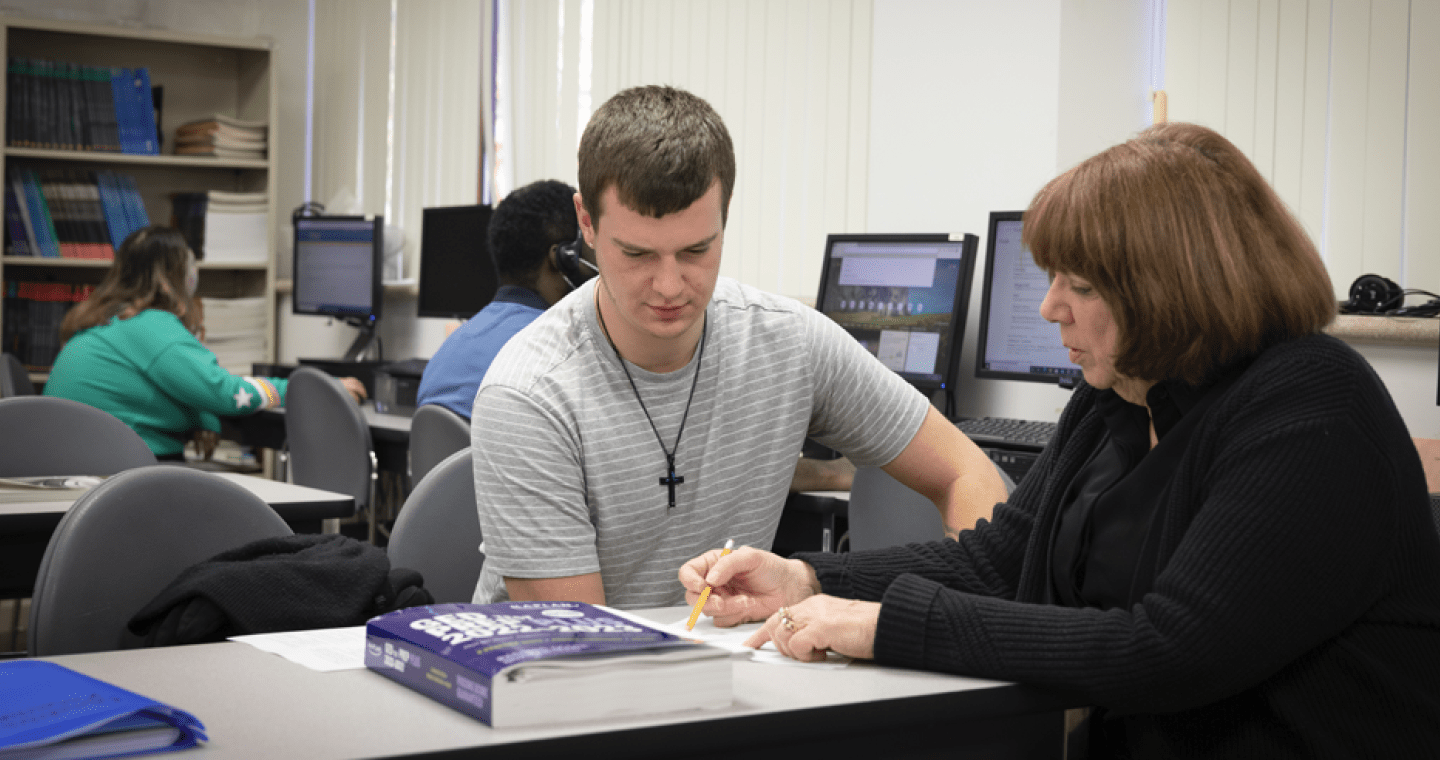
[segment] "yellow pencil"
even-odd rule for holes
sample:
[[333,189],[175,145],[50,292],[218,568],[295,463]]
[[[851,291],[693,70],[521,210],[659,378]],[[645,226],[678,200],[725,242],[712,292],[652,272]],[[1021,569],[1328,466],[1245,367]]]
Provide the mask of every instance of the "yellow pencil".
[[[692,631],[710,594],[712,589],[708,584],[702,592],[693,608],[688,620],[687,629]],[[733,539],[727,539],[720,556],[723,557],[729,554],[733,548]]]

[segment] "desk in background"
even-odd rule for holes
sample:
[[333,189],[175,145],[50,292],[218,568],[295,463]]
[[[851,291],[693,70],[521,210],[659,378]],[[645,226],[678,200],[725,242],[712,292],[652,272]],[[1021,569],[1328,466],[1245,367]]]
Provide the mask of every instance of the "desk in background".
[[[1064,750],[1063,709],[1076,706],[1055,694],[1033,687],[856,663],[840,671],[734,662],[734,702],[730,708],[600,722],[496,730],[366,669],[321,674],[244,644],[226,643],[43,658],[194,713],[206,726],[210,742],[183,755],[197,759],[274,757],[347,758],[483,756],[487,758],[589,757],[666,758],[687,757],[752,758],[944,756],[954,758],[1060,758]],[[684,607],[639,611],[660,623],[680,621],[689,613]]]
[[[74,501],[0,502],[0,597],[28,597],[33,589],[39,566],[50,537]],[[267,503],[298,532],[319,532],[322,520],[352,516],[355,511],[355,502],[352,496],[247,475],[228,473],[209,473],[241,485]]]
[[[380,470],[405,476],[408,470],[408,451],[411,420],[409,416],[380,413],[375,411],[373,402],[367,401],[360,407],[369,427]],[[278,451],[284,448],[286,439],[285,408],[265,409],[250,416],[227,418],[226,423],[236,431],[244,444]],[[276,474],[282,479],[284,474]]]

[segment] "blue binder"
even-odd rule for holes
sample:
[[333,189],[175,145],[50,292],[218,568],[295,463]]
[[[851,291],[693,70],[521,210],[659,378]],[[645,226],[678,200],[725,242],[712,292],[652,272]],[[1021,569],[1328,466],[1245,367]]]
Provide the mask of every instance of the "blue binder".
[[19,750],[32,750],[39,754],[48,749],[74,756],[94,758],[115,757],[189,748],[206,739],[203,724],[191,714],[53,663],[34,660],[0,661],[0,758]]

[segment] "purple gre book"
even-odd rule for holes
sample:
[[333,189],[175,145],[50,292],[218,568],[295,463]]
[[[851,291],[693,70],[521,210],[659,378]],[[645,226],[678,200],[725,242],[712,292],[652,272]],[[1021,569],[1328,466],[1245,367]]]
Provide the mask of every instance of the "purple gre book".
[[604,608],[576,602],[505,602],[490,604],[440,604],[410,608],[373,618],[366,624],[366,667],[495,727],[627,717],[684,710],[720,708],[731,704],[731,663],[728,651],[654,628]]

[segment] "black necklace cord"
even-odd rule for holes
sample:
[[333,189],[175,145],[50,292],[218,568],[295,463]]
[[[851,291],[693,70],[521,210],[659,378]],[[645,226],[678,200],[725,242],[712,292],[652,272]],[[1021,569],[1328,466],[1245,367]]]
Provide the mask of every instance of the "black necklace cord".
[[599,323],[619,362],[635,397],[647,419],[667,461],[667,478],[661,478],[660,485],[669,487],[670,496],[669,507],[674,508],[674,486],[683,482],[683,476],[676,478],[674,462],[686,423],[703,365],[703,359],[708,332],[708,314],[703,315],[702,332],[694,377],[673,449],[667,448],[659,431],[643,400],[622,356],[610,335],[598,302],[597,292],[596,310]]

